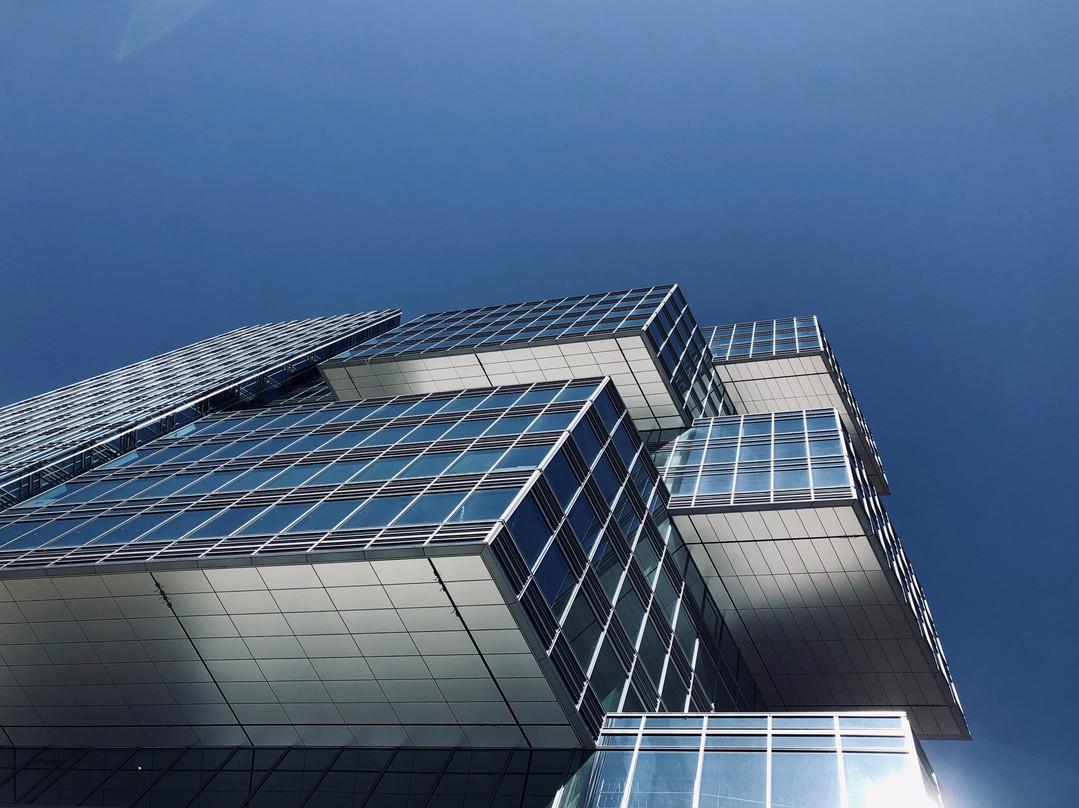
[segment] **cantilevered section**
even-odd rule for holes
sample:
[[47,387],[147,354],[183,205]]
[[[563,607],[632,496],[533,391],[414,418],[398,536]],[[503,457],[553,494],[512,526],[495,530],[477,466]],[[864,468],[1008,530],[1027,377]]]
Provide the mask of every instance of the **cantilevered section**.
[[891,493],[873,435],[815,315],[800,317],[732,324],[705,329],[717,370],[738,413],[756,413],[827,407],[836,408],[878,494]]
[[0,408],[0,507],[10,506],[213,411],[262,403],[308,377],[317,363],[399,324],[400,311],[391,310],[274,323],[241,328],[99,376]]
[[721,629],[718,607],[702,586],[686,584],[686,552],[663,506],[664,487],[610,379],[590,379],[346,403],[303,403],[208,416],[0,515],[0,742],[9,744],[176,745],[239,744],[576,748],[593,744],[606,710],[628,704],[653,709],[748,709],[761,703],[732,636]]
[[322,365],[324,374],[342,400],[388,395],[421,393],[497,385],[562,380],[609,375],[614,379],[639,431],[682,429],[695,418],[730,412],[712,366],[706,342],[676,284],[424,315]]
[[672,496],[668,507],[731,627],[741,632],[739,641],[769,704],[782,709],[862,709],[901,708],[909,711],[918,735],[925,738],[968,738],[968,729],[923,591],[835,409],[701,419],[657,459]]
[[604,808],[621,805],[719,806],[729,808],[753,806],[843,808],[940,808],[940,793],[933,772],[921,755],[905,715],[899,712],[842,712],[838,713],[608,714],[599,742],[599,750],[576,773],[559,794],[558,808]]

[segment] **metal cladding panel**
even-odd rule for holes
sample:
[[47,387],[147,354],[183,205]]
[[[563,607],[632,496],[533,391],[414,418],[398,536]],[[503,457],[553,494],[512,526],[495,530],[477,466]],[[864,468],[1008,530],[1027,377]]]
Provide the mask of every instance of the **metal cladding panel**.
[[0,688],[0,720],[5,744],[83,744],[96,746],[245,744],[303,746],[350,745],[498,747],[571,747],[591,741],[568,699],[555,696],[556,681],[549,678],[511,599],[504,595],[479,546],[446,556],[167,570],[12,578],[0,582],[4,684]]

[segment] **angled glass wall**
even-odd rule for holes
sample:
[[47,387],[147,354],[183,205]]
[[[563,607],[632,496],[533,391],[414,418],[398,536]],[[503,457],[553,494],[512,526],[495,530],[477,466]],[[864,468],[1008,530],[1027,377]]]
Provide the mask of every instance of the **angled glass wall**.
[[380,311],[252,326],[234,331],[77,383],[0,408],[0,507],[8,506],[79,474],[210,412],[263,402],[308,376],[317,363],[389,329],[400,321],[399,311]]
[[934,775],[920,755],[904,713],[837,713],[689,715],[608,715],[599,742],[600,751],[581,767],[559,795],[557,808],[759,808],[940,808],[940,798]]
[[369,401],[278,406],[205,417],[0,515],[0,582],[4,595],[0,649],[10,685],[0,686],[0,722],[9,744],[81,742],[103,745],[168,743],[564,747],[591,743],[607,709],[745,709],[760,704],[752,677],[663,505],[667,493],[611,380],[535,384]]
[[676,284],[424,315],[322,365],[324,374],[342,399],[438,391],[512,383],[561,380],[606,375],[612,376],[640,431],[683,429],[693,418],[730,412],[722,386],[718,381],[704,337]]
[[742,649],[758,677],[770,705],[787,709],[905,707],[922,737],[969,737],[964,716],[923,590],[836,409],[735,416],[701,420],[655,457],[672,494],[668,507],[731,625],[738,627]]
[[872,432],[815,315],[725,325],[705,329],[717,371],[732,400],[735,410],[740,413],[760,413],[832,407],[838,410],[868,475],[878,494],[890,494],[890,488]]

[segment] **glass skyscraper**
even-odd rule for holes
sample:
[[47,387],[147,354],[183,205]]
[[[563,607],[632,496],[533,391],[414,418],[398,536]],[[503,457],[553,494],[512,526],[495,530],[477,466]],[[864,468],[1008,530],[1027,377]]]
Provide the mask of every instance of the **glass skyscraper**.
[[401,326],[395,310],[246,328],[0,410],[0,484],[0,804],[120,806],[224,805],[667,806],[850,808],[939,805],[939,792],[920,740],[970,737],[926,599],[879,498],[889,490],[869,428],[814,317],[701,329],[678,286],[670,285],[424,315]]

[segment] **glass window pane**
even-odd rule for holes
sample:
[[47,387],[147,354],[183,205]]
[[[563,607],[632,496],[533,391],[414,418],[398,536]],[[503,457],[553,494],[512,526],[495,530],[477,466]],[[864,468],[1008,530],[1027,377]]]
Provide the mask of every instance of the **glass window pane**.
[[545,470],[545,476],[554,494],[556,499],[563,509],[568,508],[569,503],[580,488],[580,483],[571,468],[563,453],[559,451],[548,464]]
[[510,534],[521,553],[528,568],[532,567],[551,535],[551,529],[531,494],[529,494],[520,502],[507,523]]
[[762,752],[741,752],[726,751],[714,753],[705,753],[702,770],[700,808],[747,808],[765,805],[766,779],[766,754]]
[[288,532],[323,531],[332,529],[359,506],[362,500],[332,500],[320,503],[310,510],[305,516],[289,527]]
[[528,428],[528,432],[553,431],[561,431],[567,428],[577,414],[575,413],[547,413],[538,417]]
[[354,481],[388,479],[395,475],[416,457],[413,455],[399,457],[384,457],[371,462],[365,469],[355,476]]
[[815,753],[809,752],[777,752],[772,754],[772,805],[787,805],[799,808],[839,808],[839,795],[837,754],[832,752]]
[[178,513],[173,519],[163,523],[153,530],[139,538],[139,541],[154,541],[179,539],[204,522],[208,520],[221,511],[215,510],[195,510]]
[[414,499],[411,495],[389,497],[379,497],[367,501],[364,506],[354,513],[341,525],[341,529],[354,529],[387,526],[397,514]]
[[448,468],[446,474],[478,473],[488,471],[500,457],[504,453],[504,449],[480,449],[464,452],[453,465]]
[[850,481],[845,467],[834,467],[818,468],[814,467],[812,475],[814,487],[831,487],[850,486]]
[[494,520],[501,517],[517,492],[517,488],[505,488],[475,491],[468,498],[452,516],[450,521],[479,521]]
[[844,768],[849,808],[881,808],[885,806],[902,806],[912,808],[928,808],[935,803],[927,799],[922,781],[912,756],[905,754],[844,753]]
[[262,506],[247,506],[227,509],[216,517],[198,527],[190,534],[190,538],[217,537],[228,536],[235,530],[263,510]]
[[488,430],[487,435],[490,436],[496,435],[519,434],[523,433],[527,427],[534,419],[533,415],[522,416],[502,417]]
[[520,446],[512,448],[501,458],[495,466],[497,470],[530,469],[537,467],[542,461],[550,449],[550,445],[540,445],[538,446]]
[[421,456],[401,473],[402,478],[437,476],[458,456],[457,452],[428,453]]
[[460,492],[423,494],[413,502],[396,521],[394,525],[436,524],[441,523],[461,502],[464,495]]
[[265,534],[274,535],[279,533],[292,522],[312,506],[308,503],[291,503],[271,506],[258,517],[248,524],[236,531],[235,535],[254,535]]
[[556,542],[550,545],[535,574],[535,580],[557,619],[564,610],[576,581],[573,576],[563,552]]
[[103,544],[124,543],[131,540],[162,523],[175,514],[172,513],[143,513],[136,516],[108,533],[101,536],[90,543]]
[[307,483],[312,486],[336,484],[343,483],[350,479],[368,464],[368,460],[356,460],[354,461],[345,461],[333,463],[311,478]]
[[632,808],[691,808],[698,758],[698,753],[650,750],[640,750],[630,791],[629,804]]

